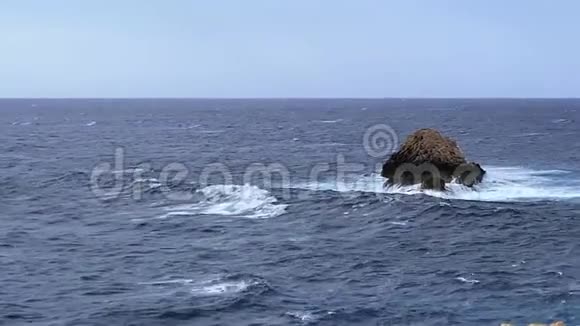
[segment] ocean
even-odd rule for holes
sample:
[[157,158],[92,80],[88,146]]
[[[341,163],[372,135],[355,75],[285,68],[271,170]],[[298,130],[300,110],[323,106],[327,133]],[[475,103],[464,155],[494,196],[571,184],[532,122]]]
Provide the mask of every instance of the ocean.
[[[216,100],[208,99],[76,100],[0,99],[0,325],[497,325],[504,320],[522,324],[563,320],[569,325],[580,324],[580,100],[518,99],[310,99]],[[474,190],[451,184],[447,192],[422,191],[417,187],[384,187],[379,166],[414,129],[436,128],[457,141],[469,159],[480,163],[489,172]]]

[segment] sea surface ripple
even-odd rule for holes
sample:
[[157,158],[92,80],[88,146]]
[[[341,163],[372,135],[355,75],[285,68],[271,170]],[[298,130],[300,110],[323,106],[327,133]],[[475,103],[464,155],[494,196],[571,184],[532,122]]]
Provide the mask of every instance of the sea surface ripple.
[[[580,324],[580,100],[304,100],[0,100],[0,325],[470,325],[496,325],[505,320],[524,323],[564,320],[571,325]],[[473,191],[454,184],[447,193],[425,192],[413,187],[384,188],[376,170],[384,158],[369,156],[363,145],[364,131],[375,124],[388,124],[401,140],[416,128],[433,127],[456,139],[470,159],[482,163],[489,172],[486,182]],[[114,153],[122,148],[124,164],[102,183],[108,188],[123,180],[118,196],[99,197],[90,189],[93,168],[109,162],[114,169]],[[243,178],[251,164],[278,164],[289,170],[290,181],[266,183]],[[169,163],[188,167],[187,181],[174,183],[160,176]],[[212,177],[204,184],[199,183],[205,167],[227,167],[231,183]],[[359,171],[342,176],[338,173],[345,162],[363,166]],[[308,177],[313,167],[320,164],[329,166],[315,181]]]

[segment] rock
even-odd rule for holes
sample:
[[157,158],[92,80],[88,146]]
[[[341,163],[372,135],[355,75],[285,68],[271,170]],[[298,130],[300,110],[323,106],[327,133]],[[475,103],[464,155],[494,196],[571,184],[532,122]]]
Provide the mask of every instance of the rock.
[[435,129],[420,129],[409,136],[399,150],[392,155],[384,164],[382,170],[382,176],[388,179],[386,183],[403,185],[420,184],[425,189],[445,190],[445,184],[455,179],[458,183],[471,187],[482,181],[486,172],[479,164],[467,162],[462,151],[455,141],[443,135]]
[[445,182],[442,178],[438,178],[438,177],[432,174],[427,174],[421,181],[421,188],[424,189],[431,189],[435,190],[444,191],[445,189]]
[[453,177],[457,178],[457,182],[466,186],[471,187],[478,183],[482,182],[484,176],[486,172],[479,164],[471,162],[472,163],[466,163],[459,166],[454,172]]

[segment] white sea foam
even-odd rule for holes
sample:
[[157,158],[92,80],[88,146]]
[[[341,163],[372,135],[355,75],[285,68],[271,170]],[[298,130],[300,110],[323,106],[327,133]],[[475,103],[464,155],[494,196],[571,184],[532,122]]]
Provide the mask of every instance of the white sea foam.
[[405,221],[392,221],[390,222],[389,223],[389,224],[401,226],[405,226],[409,223]]
[[258,285],[260,281],[256,279],[251,279],[231,281],[225,280],[220,277],[202,280],[186,279],[174,279],[140,283],[140,284],[166,288],[169,287],[173,288],[177,287],[182,288],[184,287],[193,294],[197,296],[211,296],[232,294],[242,292],[253,286]]
[[483,182],[472,189],[455,183],[447,184],[448,191],[443,192],[428,190],[421,190],[419,185],[405,186],[384,186],[385,179],[378,174],[348,178],[337,180],[296,184],[292,188],[320,191],[355,192],[366,192],[386,194],[405,194],[412,195],[421,194],[448,199],[501,202],[549,200],[564,200],[580,198],[580,179],[573,177],[571,172],[559,170],[532,170],[519,167],[506,167],[484,166],[487,172]]
[[228,282],[217,282],[213,284],[197,285],[193,286],[191,290],[192,293],[200,295],[214,295],[234,293],[238,293],[247,290],[251,286],[259,284],[255,281],[250,281],[240,280],[242,281]]
[[194,282],[194,280],[192,279],[173,279],[169,280],[158,281],[148,282],[142,282],[138,284],[147,285],[161,286],[166,285],[177,284],[184,285],[189,284]]
[[295,318],[303,322],[311,322],[316,320],[315,316],[310,312],[304,311],[294,311],[292,312],[287,312],[286,314],[291,317]]
[[524,133],[513,135],[513,137],[529,137],[540,136],[544,136],[549,135],[549,133],[531,132],[527,133]]
[[268,191],[252,185],[211,185],[197,191],[202,196],[202,200],[194,204],[180,205],[168,208],[169,212],[161,217],[165,218],[173,216],[194,215],[218,215],[235,216],[251,218],[267,218],[279,216],[284,213],[287,205],[283,204],[279,204],[277,198],[271,195]]
[[555,124],[562,123],[568,123],[572,122],[572,121],[568,119],[564,119],[563,118],[559,119],[556,119],[552,120],[552,123],[557,123]]
[[290,311],[286,313],[286,315],[295,319],[296,319],[305,324],[315,323],[326,316],[334,315],[336,313],[333,311]]
[[317,122],[329,124],[341,122],[344,120],[342,119],[338,119],[334,120],[320,120]]
[[480,283],[480,281],[475,279],[470,279],[462,277],[457,277],[456,280],[460,281],[460,282],[472,284],[476,284]]
[[97,124],[97,122],[96,121],[92,121],[88,123],[87,122],[86,126],[93,126]]

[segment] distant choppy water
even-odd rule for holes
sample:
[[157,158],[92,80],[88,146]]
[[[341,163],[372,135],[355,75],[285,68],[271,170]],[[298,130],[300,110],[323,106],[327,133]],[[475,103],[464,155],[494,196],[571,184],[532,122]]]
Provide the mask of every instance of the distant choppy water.
[[[560,319],[574,326],[580,321],[580,100],[565,100],[1,100],[0,113],[0,325],[494,325],[506,319],[522,323]],[[476,192],[453,185],[450,193],[424,193],[412,187],[384,190],[376,167],[384,158],[371,157],[362,144],[365,131],[375,124],[388,124],[402,140],[415,129],[434,126],[458,141],[470,159],[482,163],[489,173]],[[255,164],[283,166],[292,178],[264,184],[260,178],[247,184],[244,175]],[[100,186],[115,193],[95,194],[90,185],[94,169],[108,164],[113,171],[98,180]],[[186,182],[162,173],[170,165],[188,168]],[[314,166],[327,167],[314,182],[310,176]],[[115,167],[115,151],[123,150],[124,164]],[[356,171],[340,175],[342,165],[356,164]]]

